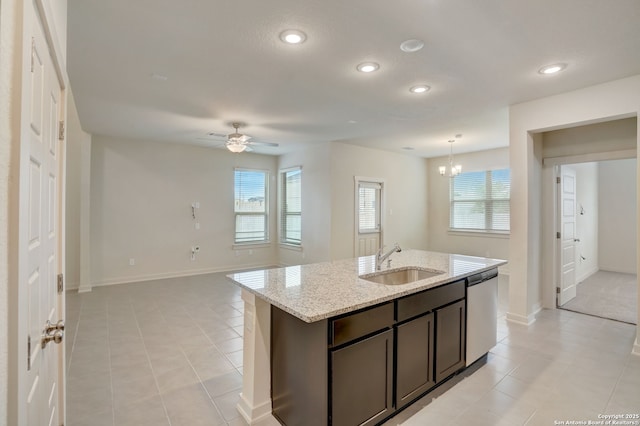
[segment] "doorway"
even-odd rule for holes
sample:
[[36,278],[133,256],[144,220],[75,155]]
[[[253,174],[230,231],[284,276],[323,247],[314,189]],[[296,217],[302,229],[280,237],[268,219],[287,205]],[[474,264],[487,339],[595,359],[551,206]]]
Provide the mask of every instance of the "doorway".
[[[559,289],[556,307],[586,314],[635,324],[637,320],[637,264],[636,229],[637,225],[636,190],[637,159],[625,159],[578,163],[557,166],[557,173],[560,177],[558,188],[557,221],[561,236],[558,240],[557,259],[557,280]],[[571,175],[575,181],[572,207],[571,198],[564,195],[571,186],[565,181],[571,181]]]
[[375,254],[382,246],[383,237],[384,185],[384,180],[375,178],[371,178],[355,177],[355,236],[354,253],[355,257],[366,256]]

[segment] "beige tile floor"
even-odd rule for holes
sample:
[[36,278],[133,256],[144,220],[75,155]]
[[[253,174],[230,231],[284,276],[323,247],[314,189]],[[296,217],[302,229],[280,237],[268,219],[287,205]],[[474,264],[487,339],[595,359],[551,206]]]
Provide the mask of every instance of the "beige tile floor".
[[[243,308],[239,290],[220,274],[94,288],[92,293],[67,295],[67,426],[135,425],[245,425],[235,409],[241,385]],[[413,426],[434,425],[513,425],[546,426],[568,421],[596,421],[601,414],[640,414],[640,358],[630,354],[635,336],[635,326],[561,310],[544,310],[531,327],[507,323],[502,314],[498,321],[499,343],[483,363],[457,376],[438,391],[429,395],[384,424]]]

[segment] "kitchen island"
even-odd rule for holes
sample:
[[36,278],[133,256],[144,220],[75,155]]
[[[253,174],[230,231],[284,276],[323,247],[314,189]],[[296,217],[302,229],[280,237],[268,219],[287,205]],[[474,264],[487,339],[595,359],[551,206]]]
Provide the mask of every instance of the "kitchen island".
[[[414,250],[406,250],[392,255],[392,264],[376,271],[375,256],[296,266],[236,273],[227,276],[241,287],[245,307],[243,377],[243,388],[238,409],[249,424],[279,424],[274,415],[284,424],[291,426],[298,424],[312,425],[375,424],[385,419],[464,367],[466,277],[496,268],[507,262],[500,260]],[[364,279],[389,270],[415,269],[432,272],[432,276],[403,284],[389,285],[375,283]],[[407,370],[412,364],[429,363],[424,372]]]

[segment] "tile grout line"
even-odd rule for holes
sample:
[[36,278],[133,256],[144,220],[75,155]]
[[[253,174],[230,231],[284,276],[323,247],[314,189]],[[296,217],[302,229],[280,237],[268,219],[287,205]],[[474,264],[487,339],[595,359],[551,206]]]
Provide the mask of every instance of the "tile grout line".
[[105,300],[106,308],[106,317],[107,339],[107,347],[109,362],[109,375],[111,396],[112,408],[111,410],[112,414],[112,424],[115,426],[115,410],[116,412],[115,404],[115,400],[113,380],[113,374],[112,363],[111,348],[110,337],[111,335],[109,321],[109,299]]
[[168,413],[164,399],[158,383],[157,377],[152,364],[142,331],[139,324],[138,317],[133,301],[130,297],[131,307],[135,320],[135,324],[142,342],[146,357],[150,367],[156,388],[158,392],[168,424],[170,426],[172,425],[171,419]]
[[[213,397],[208,390],[204,384],[200,376],[191,361],[182,347],[181,346],[181,351],[198,379],[201,386],[209,398],[213,406],[219,414],[221,419],[228,425],[229,422],[226,420],[221,410],[216,403]],[[225,355],[221,352],[217,346],[205,331],[195,319],[191,316],[190,312],[186,312],[189,317],[206,337],[209,341],[213,347],[215,347],[217,351],[227,359]],[[208,305],[207,307],[211,312],[215,313]],[[232,365],[234,364],[229,361]]]

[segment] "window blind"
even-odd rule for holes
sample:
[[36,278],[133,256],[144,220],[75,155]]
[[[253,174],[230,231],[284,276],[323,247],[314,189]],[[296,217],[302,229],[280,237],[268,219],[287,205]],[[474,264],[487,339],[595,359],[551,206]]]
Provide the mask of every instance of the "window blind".
[[281,193],[280,200],[280,243],[300,246],[302,242],[301,215],[302,217],[302,171],[300,167],[284,170],[280,172]]
[[462,173],[451,179],[450,185],[450,228],[454,230],[510,231],[510,170],[506,169]]
[[234,182],[235,243],[258,243],[268,241],[268,194],[267,190],[268,174],[266,171],[242,169],[235,169]]
[[361,182],[359,185],[359,208],[359,233],[371,232],[375,232],[379,231],[380,223],[380,214],[379,207],[380,203],[379,196],[380,198],[381,184],[370,182]]

